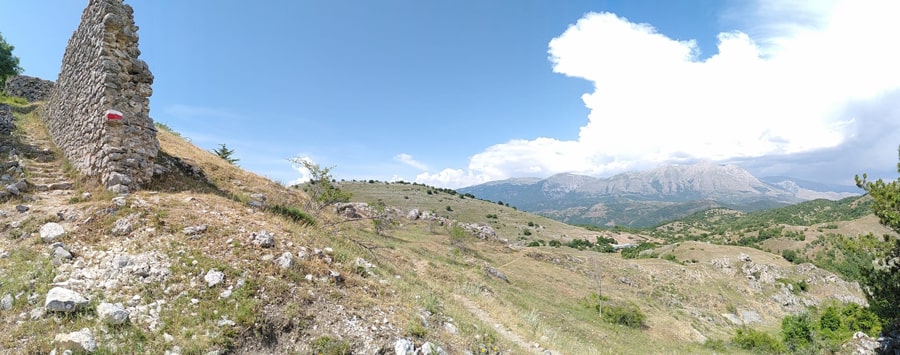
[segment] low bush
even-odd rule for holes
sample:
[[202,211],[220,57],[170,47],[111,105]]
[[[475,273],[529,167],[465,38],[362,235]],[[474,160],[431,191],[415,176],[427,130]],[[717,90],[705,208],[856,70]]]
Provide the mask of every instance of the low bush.
[[735,345],[743,349],[748,350],[765,353],[784,353],[787,349],[778,339],[766,333],[749,328],[739,328],[735,330],[735,335],[732,341]]
[[607,305],[602,308],[602,319],[607,322],[621,325],[633,328],[641,328],[644,324],[646,317],[637,306],[631,303],[621,305]]
[[290,219],[295,222],[305,225],[312,226],[316,226],[316,221],[314,217],[303,211],[297,208],[286,206],[275,205],[268,209],[274,213]]

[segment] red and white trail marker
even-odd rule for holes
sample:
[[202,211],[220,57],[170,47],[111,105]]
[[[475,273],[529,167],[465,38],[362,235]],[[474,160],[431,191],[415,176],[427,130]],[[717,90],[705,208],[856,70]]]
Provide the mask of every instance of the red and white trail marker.
[[123,118],[123,113],[119,111],[110,109],[105,112],[105,116],[108,121],[121,121]]

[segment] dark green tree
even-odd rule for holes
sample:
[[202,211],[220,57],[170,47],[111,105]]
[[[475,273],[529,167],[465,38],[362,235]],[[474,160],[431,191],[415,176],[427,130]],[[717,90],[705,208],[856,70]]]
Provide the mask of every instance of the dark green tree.
[[[882,251],[873,265],[866,268],[863,273],[863,280],[867,287],[867,296],[871,309],[883,319],[889,322],[885,332],[900,326],[900,307],[897,307],[897,303],[900,298],[900,239],[894,238],[891,249]],[[881,179],[873,182],[867,180],[867,175],[863,174],[862,178],[855,176],[856,185],[865,190],[873,200],[872,207],[874,214],[879,217],[880,223],[900,234],[900,178],[894,181],[886,182]],[[900,162],[897,166],[898,173],[900,173]]]
[[228,149],[224,143],[219,146],[219,148],[212,151],[214,153],[219,157],[233,165],[240,160],[232,157],[234,153],[234,149]]
[[14,46],[7,43],[0,33],[0,89],[2,89],[7,78],[22,73],[23,69],[19,65],[19,58],[13,55]]

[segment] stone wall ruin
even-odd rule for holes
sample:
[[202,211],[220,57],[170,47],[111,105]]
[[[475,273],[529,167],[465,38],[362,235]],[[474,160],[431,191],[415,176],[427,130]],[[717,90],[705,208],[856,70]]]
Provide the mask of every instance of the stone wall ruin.
[[[159,150],[155,127],[149,115],[149,98],[152,92],[153,77],[146,63],[139,59],[137,27],[134,22],[133,9],[121,0],[90,0],[81,17],[81,23],[68,42],[56,86],[45,108],[44,116],[54,141],[72,165],[83,174],[98,178],[106,187],[119,193],[135,189],[152,178],[155,158]],[[121,121],[110,121],[105,114],[109,109],[123,113]]]
[[54,82],[34,77],[21,75],[9,77],[6,81],[4,91],[7,95],[12,96],[23,97],[29,102],[33,102],[45,100],[51,95],[54,86]]

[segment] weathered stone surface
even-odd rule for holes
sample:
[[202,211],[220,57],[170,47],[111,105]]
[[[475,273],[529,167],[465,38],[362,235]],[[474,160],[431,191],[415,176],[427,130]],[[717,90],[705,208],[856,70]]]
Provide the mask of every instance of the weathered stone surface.
[[264,248],[269,248],[273,247],[275,243],[274,238],[269,232],[263,230],[258,233],[252,233],[250,237],[251,242],[254,244]]
[[401,338],[396,340],[394,347],[394,351],[396,355],[414,355],[415,353],[414,343],[406,338]]
[[97,307],[97,313],[100,318],[107,323],[113,325],[117,325],[125,323],[128,319],[129,313],[123,306],[119,304],[114,304],[102,302]]
[[[121,0],[90,0],[82,15],[82,21],[70,39],[63,58],[59,77],[46,106],[44,114],[52,138],[71,164],[84,175],[98,177],[103,184],[119,193],[137,189],[139,185],[151,179],[159,146],[154,125],[149,115],[149,100],[153,78],[146,63],[139,59],[138,37],[132,8]],[[107,121],[106,110],[116,110],[123,114],[121,121]]]
[[292,267],[293,265],[293,257],[292,253],[288,252],[285,252],[279,257],[274,260],[274,261],[277,265],[283,269],[287,269]]
[[196,226],[192,226],[183,228],[182,233],[186,235],[191,236],[201,234],[207,230],[208,226],[204,224]]
[[15,118],[14,118],[11,107],[4,104],[0,104],[0,134],[5,135],[9,135],[14,129]]
[[225,275],[224,273],[215,269],[210,269],[204,277],[204,279],[207,283],[209,287],[213,287],[223,282]]
[[88,304],[88,300],[78,293],[68,289],[60,287],[54,287],[47,294],[45,302],[45,307],[48,311],[67,312],[72,312]]
[[52,242],[61,237],[65,234],[64,228],[59,224],[54,222],[50,222],[45,224],[40,228],[39,233],[42,240],[49,243]]
[[0,310],[8,310],[12,308],[14,299],[13,298],[11,294],[6,294],[1,298],[0,299]]
[[81,351],[92,352],[96,351],[98,347],[93,335],[89,328],[84,328],[79,331],[66,334],[57,334],[54,341],[59,346],[64,349],[79,352]]
[[48,99],[54,86],[54,82],[30,76],[19,75],[7,78],[4,90],[7,95],[20,97],[24,98],[30,102],[34,102]]

